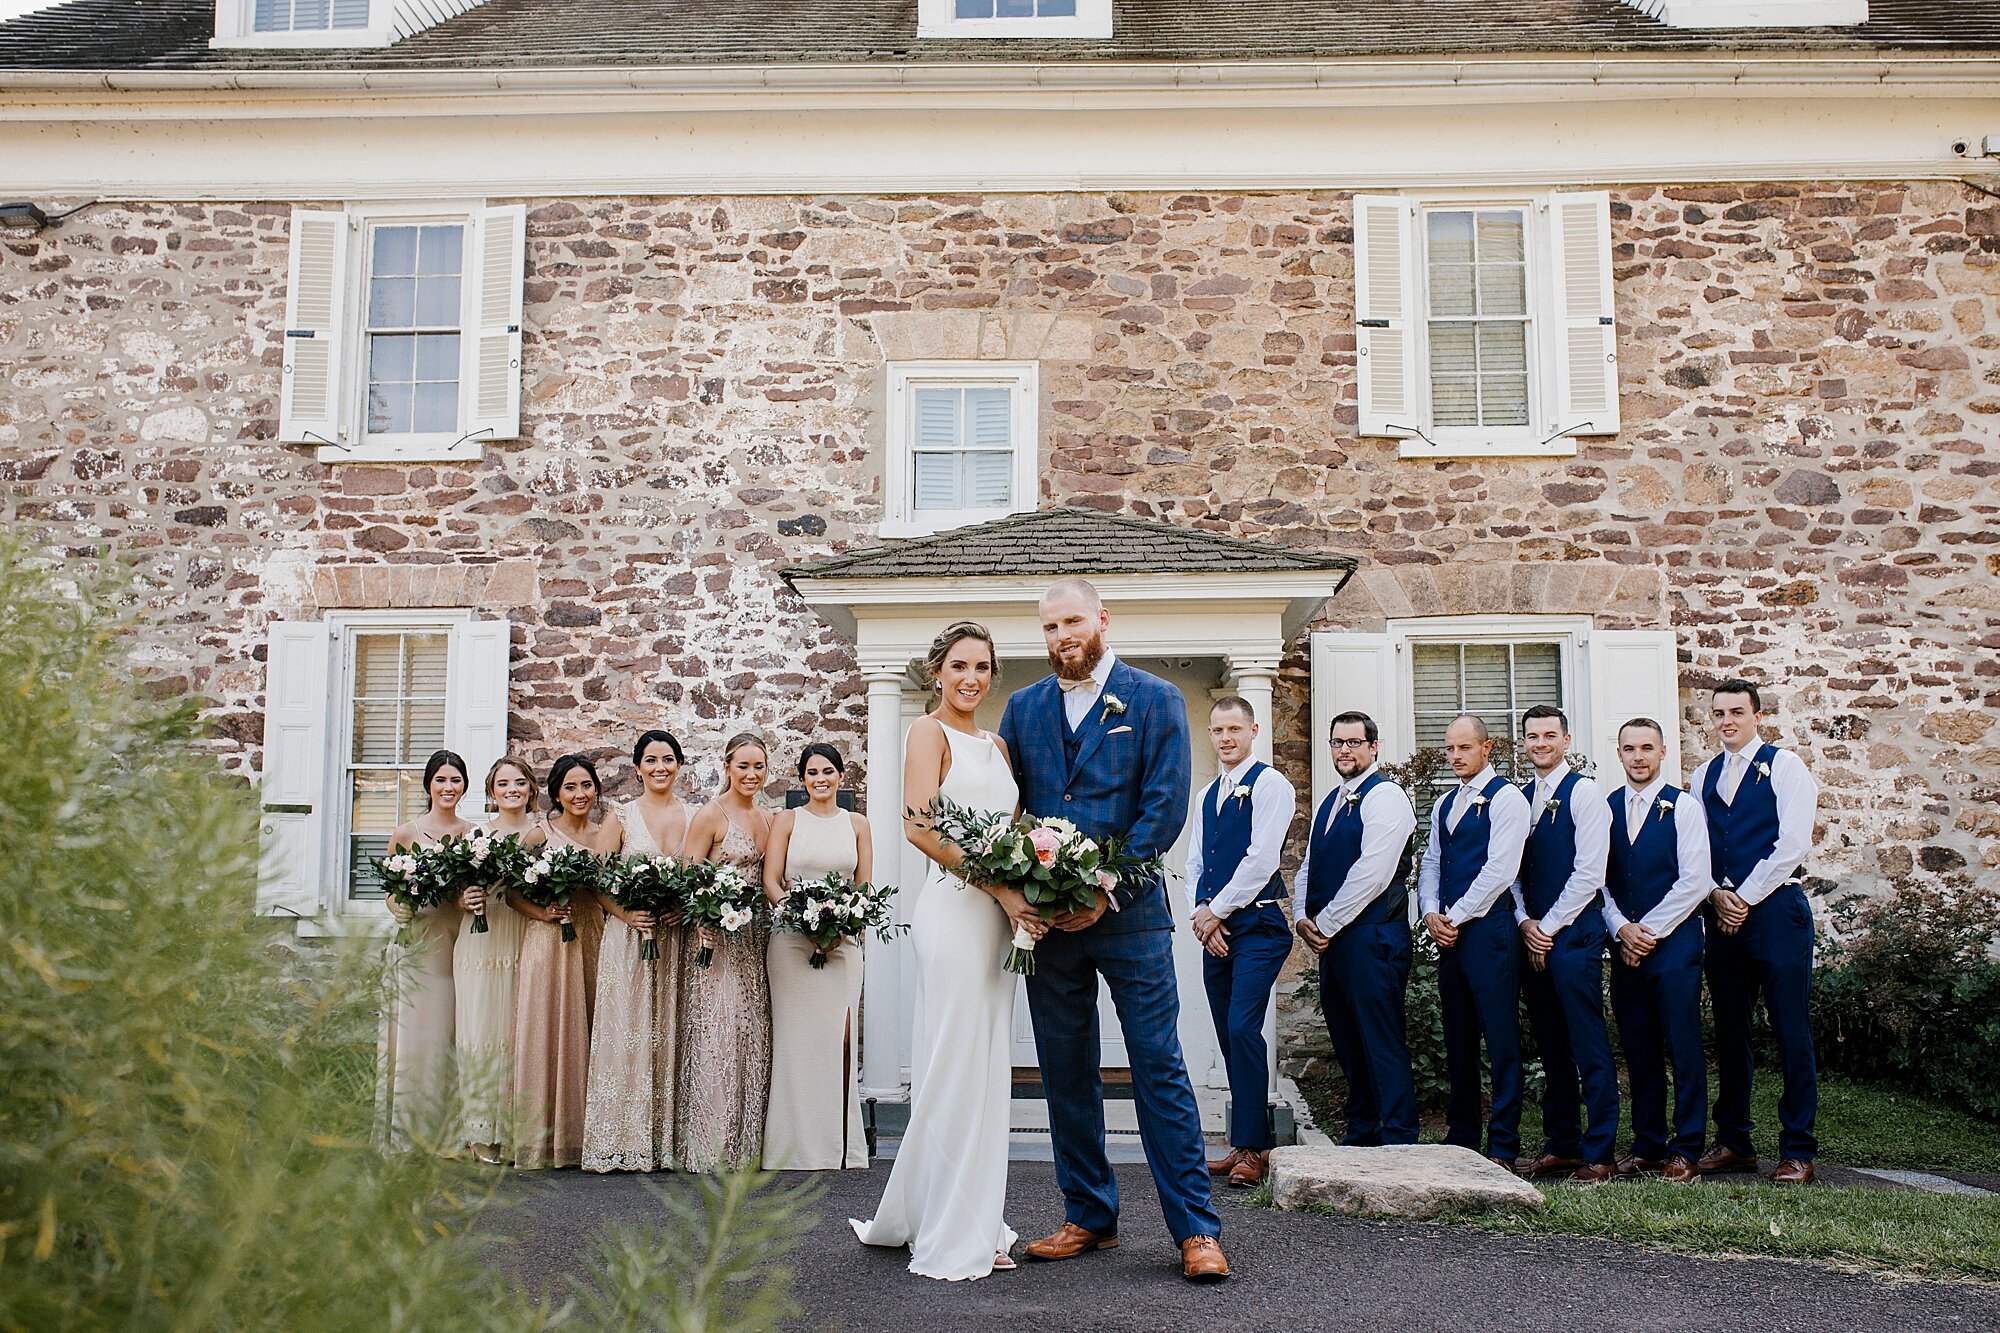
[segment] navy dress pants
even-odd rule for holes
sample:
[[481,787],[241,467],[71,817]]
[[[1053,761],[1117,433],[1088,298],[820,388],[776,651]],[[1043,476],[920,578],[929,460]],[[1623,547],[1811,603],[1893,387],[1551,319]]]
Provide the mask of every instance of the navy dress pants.
[[1716,1145],[1754,1156],[1750,1104],[1753,1069],[1751,1026],[1754,1004],[1761,993],[1778,1049],[1783,1082],[1779,1106],[1781,1158],[1811,1160],[1816,1156],[1816,1058],[1809,1016],[1814,932],[1810,906],[1801,886],[1784,886],[1752,908],[1743,926],[1733,936],[1715,928],[1708,933],[1706,970],[1713,1005],[1718,1089],[1714,1107]]
[[1419,1136],[1412,1059],[1407,1046],[1405,1015],[1406,990],[1411,963],[1411,930],[1400,913],[1393,921],[1379,924],[1352,924],[1338,932],[1318,959],[1321,1000],[1329,1035],[1348,1088],[1343,1146],[1415,1144]]
[[[1456,945],[1440,950],[1440,984],[1449,1087],[1446,1142],[1510,1161],[1519,1155],[1519,1116],[1523,1085],[1519,1036],[1518,931],[1509,907],[1504,901],[1481,917],[1461,925]],[[1490,1116],[1482,1116],[1481,1041],[1491,1067],[1492,1093]]]
[[[1534,970],[1524,943],[1519,974],[1529,1017],[1546,1075],[1543,1098],[1544,1150],[1552,1155],[1608,1165],[1614,1159],[1620,1109],[1617,1079],[1604,1013],[1604,958],[1609,933],[1594,908],[1556,935],[1543,970]],[[1587,1130],[1579,1114],[1579,1101],[1587,1113]]]
[[[1619,1026],[1631,1090],[1632,1155],[1654,1161],[1674,1154],[1698,1161],[1703,1151],[1706,1126],[1706,1071],[1700,1017],[1700,991],[1703,945],[1700,916],[1689,917],[1636,967],[1628,967],[1614,950],[1610,983],[1611,1004]],[[1667,1073],[1670,1066],[1673,1080],[1673,1126],[1670,1136],[1667,1118]]]
[[1203,973],[1208,1002],[1228,1076],[1231,1103],[1229,1142],[1232,1147],[1264,1151],[1276,1146],[1269,1115],[1269,1051],[1263,1029],[1271,995],[1294,940],[1278,904],[1243,907],[1226,918],[1228,955],[1220,957],[1203,952]]

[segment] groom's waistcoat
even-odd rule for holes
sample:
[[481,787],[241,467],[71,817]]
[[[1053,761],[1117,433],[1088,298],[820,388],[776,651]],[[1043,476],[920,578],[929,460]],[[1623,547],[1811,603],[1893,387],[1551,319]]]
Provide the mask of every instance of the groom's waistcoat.
[[[1250,849],[1253,829],[1253,786],[1269,768],[1260,761],[1254,761],[1242,774],[1232,794],[1223,800],[1219,811],[1215,801],[1216,783],[1204,789],[1201,797],[1200,824],[1202,831],[1202,876],[1195,888],[1195,904],[1209,903],[1228,883]],[[1259,900],[1282,898],[1284,894],[1283,875],[1275,872],[1259,896]]]
[[1486,865],[1491,833],[1490,809],[1494,797],[1508,785],[1497,773],[1479,793],[1479,798],[1459,815],[1455,827],[1452,818],[1459,804],[1466,800],[1462,786],[1452,788],[1440,802],[1436,836],[1440,846],[1440,904],[1448,910],[1468,891]]
[[[1362,782],[1348,801],[1339,786],[1329,793],[1316,813],[1309,851],[1305,911],[1309,917],[1316,917],[1333,901],[1360,856],[1364,832],[1363,802],[1375,786],[1389,780],[1378,770]],[[1393,877],[1350,925],[1385,925],[1405,918],[1408,908],[1408,879],[1413,862],[1414,836],[1406,841]]]

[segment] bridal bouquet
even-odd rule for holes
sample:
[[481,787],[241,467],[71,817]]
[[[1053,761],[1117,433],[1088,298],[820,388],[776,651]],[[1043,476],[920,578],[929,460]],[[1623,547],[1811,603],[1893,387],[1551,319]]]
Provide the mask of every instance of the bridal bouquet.
[[[520,866],[517,875],[504,885],[507,891],[540,908],[568,907],[577,891],[597,891],[602,881],[603,863],[596,855],[573,843],[554,847],[544,844],[533,859]],[[562,922],[560,937],[563,942],[572,942],[578,937],[573,921]]]
[[773,929],[806,935],[815,947],[808,961],[813,968],[825,968],[829,951],[844,938],[861,936],[872,929],[885,942],[907,927],[891,923],[894,886],[877,886],[855,880],[836,871],[816,879],[803,880],[794,885],[773,911]]
[[699,967],[706,968],[712,964],[714,948],[706,931],[717,928],[733,935],[747,928],[756,918],[762,887],[749,882],[735,866],[702,861],[683,865],[681,904],[685,922],[703,930],[695,961]]
[[[448,855],[451,843],[435,847],[407,847],[382,858],[370,858],[370,864],[379,878],[385,895],[390,901],[414,913],[452,900],[457,892]],[[399,926],[394,940],[398,945],[409,946],[414,939],[412,926],[406,922]]]
[[[430,851],[439,861],[439,874],[446,882],[450,897],[455,899],[466,889],[490,884],[492,880],[493,853],[500,841],[483,829],[474,829],[468,836],[445,841]],[[489,928],[486,913],[482,911],[473,915],[470,929],[471,933],[486,933]]]
[[[1127,854],[1118,838],[1092,839],[1067,820],[1051,818],[1013,820],[1004,812],[972,810],[940,795],[921,814],[942,837],[960,847],[966,856],[957,873],[964,879],[1005,885],[1020,891],[1045,922],[1062,913],[1094,909],[1099,894],[1109,895],[1120,883],[1158,874],[1163,858],[1137,858]],[[1035,941],[1017,927],[1004,966],[1008,972],[1033,974]]]
[[[650,913],[659,919],[681,908],[686,868],[674,857],[655,854],[640,854],[612,863],[605,872],[601,891],[625,911]],[[660,957],[655,929],[644,936],[639,956],[644,960],[655,961]]]

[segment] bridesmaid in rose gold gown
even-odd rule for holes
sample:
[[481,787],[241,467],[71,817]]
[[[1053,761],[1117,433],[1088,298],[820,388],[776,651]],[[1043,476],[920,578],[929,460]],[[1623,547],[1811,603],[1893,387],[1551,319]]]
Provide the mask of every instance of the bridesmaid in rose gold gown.
[[[651,1171],[672,1166],[681,941],[677,915],[655,919],[648,914],[628,913],[606,902],[609,913],[599,963],[596,1009],[593,1022],[582,1167],[587,1171]],[[666,731],[650,730],[639,736],[633,760],[645,786],[641,796],[617,809],[623,825],[625,856],[657,855],[663,847],[678,849],[684,840],[690,814],[673,789],[683,761],[679,742]],[[658,939],[658,959],[641,958],[642,943],[648,932]]]
[[[523,901],[517,905],[527,918],[517,976],[514,1042],[516,1060],[514,1086],[515,1166],[525,1169],[576,1166],[581,1160],[584,1134],[592,1000],[596,955],[603,928],[603,912],[594,895],[584,894],[565,908],[543,909]],[[615,819],[596,826],[588,822],[600,788],[593,765],[581,755],[565,755],[553,764],[547,784],[556,812],[546,826],[551,847],[574,844],[603,857],[617,854],[623,826]],[[560,938],[560,924],[566,917],[574,923],[578,938],[565,944]]]
[[[704,970],[694,960],[706,931],[690,927],[683,932],[681,1031],[675,1104],[677,1165],[688,1171],[711,1172],[728,1165],[756,1165],[765,1116],[770,1065],[770,1017],[765,965],[766,931],[758,925],[736,933],[712,932],[713,962]],[[764,744],[753,735],[738,734],[725,747],[725,790],[695,814],[682,852],[686,857],[736,865],[750,885],[761,886],[771,817],[755,807],[755,797],[763,787],[768,760]]]

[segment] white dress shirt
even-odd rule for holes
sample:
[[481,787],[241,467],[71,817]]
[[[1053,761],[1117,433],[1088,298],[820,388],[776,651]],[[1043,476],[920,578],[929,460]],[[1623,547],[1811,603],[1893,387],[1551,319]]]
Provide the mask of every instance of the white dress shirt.
[[[1393,781],[1377,783],[1343,818],[1360,817],[1362,824],[1360,853],[1333,897],[1314,919],[1315,927],[1329,939],[1352,923],[1387,887],[1395,873],[1405,847],[1417,824],[1414,808],[1406,792]],[[1293,921],[1304,920],[1311,852],[1309,836],[1306,855],[1295,876],[1292,903]],[[1331,822],[1349,798],[1377,769],[1375,765],[1337,787],[1338,797],[1325,816]]]
[[1066,717],[1073,732],[1080,727],[1100,698],[1109,676],[1117,660],[1115,654],[1107,648],[1103,656],[1091,671],[1088,684],[1062,691],[1062,701]]
[[[1699,796],[1685,790],[1674,800],[1674,815],[1679,875],[1663,899],[1638,922],[1657,939],[1663,939],[1682,924],[1709,894],[1713,887],[1706,819]],[[1637,826],[1632,823],[1632,804],[1635,794],[1640,805],[1640,820],[1660,818],[1657,806],[1666,783],[1663,774],[1638,793],[1626,783],[1611,799],[1627,803],[1627,836],[1636,842]],[[1603,895],[1602,913],[1613,936],[1628,922],[1608,890]]]
[[[1227,882],[1205,906],[1217,917],[1225,919],[1238,908],[1256,902],[1279,868],[1282,852],[1296,809],[1295,789],[1283,775],[1269,765],[1258,775],[1247,799],[1251,805],[1251,835],[1248,849]],[[1222,800],[1236,800],[1233,792],[1256,759],[1252,756],[1223,771],[1215,782],[1204,788],[1195,806],[1185,873],[1191,897],[1197,890],[1204,870],[1203,843],[1206,822],[1215,815],[1218,789],[1229,787]]]
[[[1612,823],[1611,811],[1599,786],[1588,776],[1578,776],[1567,805],[1575,828],[1575,854],[1570,875],[1557,899],[1538,925],[1551,937],[1575,921],[1599,894],[1604,885]],[[1531,811],[1531,828],[1543,820],[1545,810],[1568,770],[1566,765],[1545,776],[1538,775]],[[1517,923],[1525,924],[1531,919],[1526,911],[1524,893],[1517,878],[1513,891]]]
[[[1491,801],[1487,814],[1490,827],[1485,861],[1472,884],[1444,916],[1456,927],[1483,916],[1515,882],[1531,816],[1526,798],[1513,783],[1504,783]],[[1419,901],[1423,914],[1440,912],[1441,835],[1445,797],[1441,797],[1433,806],[1431,817],[1432,828],[1419,875]],[[1497,776],[1489,764],[1453,797],[1454,829],[1472,811],[1471,801]]]
[[1753,741],[1734,753],[1726,749],[1696,769],[1690,783],[1690,792],[1700,800],[1711,765],[1733,759],[1733,771],[1724,771],[1718,790],[1729,805],[1744,781],[1769,780],[1777,806],[1779,834],[1771,853],[1756,865],[1733,891],[1752,907],[1766,899],[1799,868],[1811,851],[1818,793],[1817,783],[1800,758],[1790,750],[1777,748],[1768,779],[1759,774],[1752,778],[1751,764],[1763,742]]

